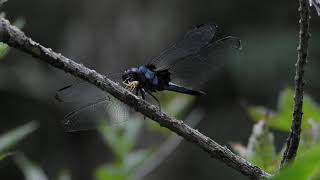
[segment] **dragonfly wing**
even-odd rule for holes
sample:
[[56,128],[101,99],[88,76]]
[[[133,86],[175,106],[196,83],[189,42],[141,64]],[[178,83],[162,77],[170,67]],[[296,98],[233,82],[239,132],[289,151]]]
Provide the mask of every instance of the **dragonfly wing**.
[[78,105],[81,105],[81,103],[93,103],[106,96],[106,93],[89,83],[85,82],[79,82],[81,83],[77,83],[66,86],[60,89],[56,92],[55,97],[59,102],[70,103],[78,103]]
[[65,130],[68,131],[75,131],[92,129],[97,127],[102,121],[107,122],[108,125],[119,125],[123,122],[128,121],[128,113],[132,112],[129,107],[124,104],[109,94],[86,82],[82,82],[64,87],[56,92],[56,99],[60,102],[62,106],[66,106],[72,111],[65,116],[62,123]]
[[225,64],[224,62],[231,49],[241,49],[241,42],[238,38],[230,36],[220,39],[216,39],[215,34],[216,36],[217,27],[213,24],[204,24],[197,27],[187,32],[183,39],[172,45],[168,48],[163,51],[159,56],[151,60],[149,63],[155,66],[157,70],[165,69],[169,69],[171,76],[172,81],[178,84],[190,87],[196,87],[204,83],[213,72],[220,67]]
[[[56,92],[55,97],[59,102],[78,102],[76,103],[83,102],[90,103],[95,102],[101,99],[107,95],[107,93],[101,90],[95,86],[87,82],[79,82],[77,83],[71,84],[60,89]],[[120,73],[111,73],[106,75],[106,77],[122,85],[122,77],[121,79],[122,72],[118,72]]]
[[78,131],[85,130],[94,129],[103,123],[109,126],[120,126],[124,123],[129,120],[129,113],[131,112],[129,107],[124,104],[111,96],[107,96],[107,97],[96,102],[79,108],[67,114],[64,118],[62,122],[63,128],[68,132]]
[[218,72],[226,63],[229,56],[233,54],[234,49],[241,49],[241,40],[235,37],[230,36],[215,41],[211,43],[207,46],[202,48],[200,52],[196,54],[193,54],[178,61],[174,64],[168,65],[169,72],[171,73],[171,77],[172,81],[178,84],[193,88],[197,88],[208,80],[213,74]]
[[148,64],[152,64],[156,66],[157,69],[164,69],[168,67],[189,56],[194,55],[199,53],[201,49],[209,45],[213,39],[216,33],[217,28],[216,25],[212,24],[204,24],[198,26],[186,33],[184,37],[179,41],[178,42],[173,44],[163,51],[161,52],[159,56],[152,59]]
[[72,111],[64,116],[62,123],[64,130],[68,132],[84,130],[88,130],[96,128],[101,120],[107,118],[107,111],[108,103],[110,103],[108,99],[101,99],[100,101],[90,104],[81,107]]

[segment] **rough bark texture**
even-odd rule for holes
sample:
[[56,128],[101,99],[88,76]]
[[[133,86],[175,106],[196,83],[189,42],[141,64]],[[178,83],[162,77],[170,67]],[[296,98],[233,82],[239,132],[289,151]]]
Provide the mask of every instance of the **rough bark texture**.
[[212,157],[218,159],[233,168],[252,179],[256,179],[264,177],[270,177],[270,175],[258,167],[254,166],[243,158],[233,153],[227,148],[220,145],[208,137],[200,133],[199,131],[192,128],[187,125],[182,121],[170,117],[159,110],[159,109],[136,96],[119,85],[93,70],[89,69],[84,66],[73,61],[67,58],[62,55],[42,46],[26,36],[20,30],[13,26],[6,19],[0,18],[0,41],[25,52],[39,59],[44,62],[82,79],[89,82],[102,90],[107,92],[144,115],[157,122],[162,126],[167,128],[178,134],[187,140],[195,144],[206,152]]
[[283,167],[289,162],[295,158],[298,149],[300,138],[301,126],[303,111],[302,113],[303,100],[303,96],[304,90],[303,92],[304,82],[303,78],[304,72],[304,67],[307,62],[308,47],[308,43],[310,36],[309,30],[310,14],[310,8],[308,0],[299,0],[299,12],[300,18],[299,22],[300,26],[299,37],[299,44],[297,49],[298,53],[296,65],[295,82],[295,92],[293,112],[292,119],[291,131],[287,140],[287,144],[286,149],[283,155],[283,158],[281,162],[281,167]]

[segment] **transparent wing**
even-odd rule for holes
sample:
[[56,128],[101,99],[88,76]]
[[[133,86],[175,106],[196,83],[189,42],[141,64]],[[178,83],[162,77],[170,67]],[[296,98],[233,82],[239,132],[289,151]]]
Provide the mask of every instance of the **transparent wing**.
[[63,128],[68,132],[76,131],[93,129],[102,124],[102,122],[106,123],[110,126],[120,126],[127,121],[130,120],[130,115],[131,111],[130,111],[129,107],[112,97],[108,95],[107,97],[96,102],[79,108],[67,114],[64,118],[62,122]]
[[204,24],[198,26],[186,33],[184,37],[179,41],[178,42],[173,44],[166,49],[157,57],[152,59],[148,64],[152,64],[156,66],[157,69],[164,69],[174,64],[183,59],[192,55],[198,54],[202,48],[206,47],[210,44],[216,33],[217,28],[216,25],[212,24]]
[[87,83],[77,83],[79,84],[70,85],[58,90],[55,97],[60,102],[65,106],[69,108],[71,112],[65,115],[62,122],[63,127],[67,131],[75,131],[92,129],[97,127],[102,121],[107,122],[108,125],[113,126],[118,126],[129,120],[134,111],[126,105],[107,93],[104,92],[92,85]]
[[101,99],[105,97],[106,97],[106,93],[97,88],[91,84],[90,84],[86,82],[79,82],[81,83],[77,83],[69,85],[60,89],[56,92],[55,97],[59,102],[68,103],[72,103],[80,105],[83,105],[87,103],[91,103],[96,102]]
[[[102,91],[96,87],[91,84],[87,82],[82,81],[77,83],[71,84],[60,89],[56,92],[55,98],[60,102],[64,102],[73,103],[71,102],[80,103],[78,102],[90,103],[95,102],[103,98],[107,95],[107,93]],[[118,72],[120,73],[111,73],[106,75],[106,77],[112,80],[120,85],[124,85],[122,83],[122,77],[121,79],[122,72]]]
[[241,49],[241,40],[235,37],[230,36],[211,42],[208,46],[204,47],[197,53],[189,56],[182,59],[176,60],[174,64],[169,64],[167,67],[171,75],[172,81],[178,84],[190,87],[198,88],[198,86],[204,83],[219,69],[226,64],[227,60],[234,51],[236,49]]
[[217,28],[214,24],[206,24],[204,25],[200,25],[186,33],[183,39],[173,44],[162,52],[159,56],[151,60],[148,64],[153,64],[157,69],[155,70],[168,69],[171,74],[172,81],[185,86],[198,88],[197,86],[205,82],[213,72],[223,66],[226,59],[232,49],[241,49],[241,42],[238,38],[230,36],[220,39],[215,39]]

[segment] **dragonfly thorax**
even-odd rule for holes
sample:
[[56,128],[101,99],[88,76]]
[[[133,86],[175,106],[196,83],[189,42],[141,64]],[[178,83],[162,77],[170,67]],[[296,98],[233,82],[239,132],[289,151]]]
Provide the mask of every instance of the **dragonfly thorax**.
[[154,79],[157,79],[156,74],[156,73],[145,66],[141,66],[139,67],[134,67],[127,70],[126,70],[122,76],[123,81],[127,82],[138,81],[141,83],[145,83],[147,81],[154,81]]
[[126,70],[123,75],[122,78],[125,84],[130,86],[134,85],[132,83],[133,81],[136,85],[138,81],[138,83],[141,88],[148,89],[152,91],[155,91],[157,88],[159,84],[159,77],[157,77],[157,73],[152,69],[151,69],[147,66],[140,66],[138,67],[134,67]]

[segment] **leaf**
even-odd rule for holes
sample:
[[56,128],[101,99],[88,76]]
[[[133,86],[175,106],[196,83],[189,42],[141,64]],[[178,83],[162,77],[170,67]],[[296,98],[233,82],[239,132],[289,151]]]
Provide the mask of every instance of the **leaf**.
[[5,57],[8,53],[10,48],[9,47],[7,44],[0,42],[0,59],[4,59],[2,58]]
[[38,125],[36,122],[32,121],[22,126],[12,130],[0,136],[0,152],[2,152],[6,151],[23,139],[28,135],[35,131],[38,127]]
[[294,161],[294,163],[290,164],[286,167],[278,174],[273,177],[272,180],[293,180],[291,179],[298,180],[304,180],[309,179],[319,170],[320,164],[320,144],[318,144],[311,149],[305,152]]
[[22,171],[25,177],[25,180],[48,180],[48,179],[43,170],[39,167],[27,159],[24,155],[20,154],[18,155],[16,155],[14,159],[17,164]]
[[0,153],[0,161],[4,159],[8,156],[9,156],[13,154],[11,152],[8,152],[4,153]]
[[[278,111],[275,113],[270,110],[267,109],[262,107],[249,107],[248,109],[248,113],[250,116],[254,121],[258,121],[262,119],[265,119],[267,112],[271,112],[269,117],[268,115],[268,118],[267,123],[269,127],[283,131],[290,131],[291,124],[292,118],[294,91],[289,88],[285,88],[280,94],[278,101]],[[311,119],[312,119],[318,122],[320,122],[320,108],[311,98],[311,97],[305,94],[304,97],[303,108],[303,112],[302,129],[308,128],[311,126],[306,122]]]
[[267,126],[264,121],[260,121],[254,125],[253,131],[249,139],[247,156],[250,157],[251,161],[255,164],[262,167],[268,171],[268,172],[272,172],[277,169],[277,165],[275,162],[276,152],[274,142],[274,137],[272,133],[269,130]]
[[254,125],[247,147],[242,145],[238,143],[232,143],[232,148],[236,151],[242,156],[254,164],[264,169],[269,172],[274,172],[277,168],[278,167],[277,162],[276,149],[275,151],[274,139],[273,135],[269,130],[266,124],[265,125],[265,121],[262,120],[260,121]]
[[285,131],[289,131],[291,126],[292,115],[293,105],[294,92],[292,89],[288,88],[287,88],[281,92],[279,97],[278,100],[278,113],[277,113],[272,117],[268,120],[268,124],[270,127]]
[[99,167],[95,172],[95,179],[100,180],[126,180],[128,176],[123,170],[124,169],[117,167],[119,166],[113,165],[106,165]]
[[269,114],[270,115],[273,114],[272,111],[260,106],[252,106],[248,107],[247,111],[250,117],[255,121],[259,121],[267,118]]
[[96,179],[101,180],[126,180],[143,161],[147,158],[150,153],[149,151],[145,150],[139,150],[141,151],[132,152],[127,155],[121,163],[114,162],[111,164],[104,165],[98,168],[95,172]]

